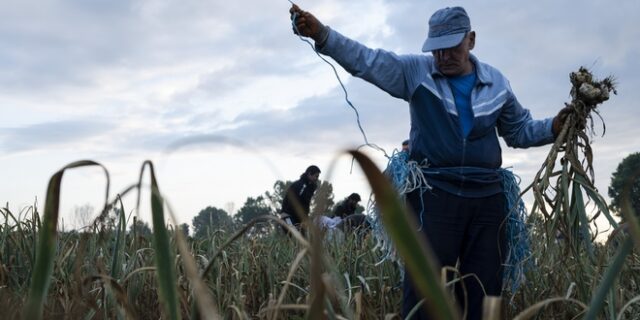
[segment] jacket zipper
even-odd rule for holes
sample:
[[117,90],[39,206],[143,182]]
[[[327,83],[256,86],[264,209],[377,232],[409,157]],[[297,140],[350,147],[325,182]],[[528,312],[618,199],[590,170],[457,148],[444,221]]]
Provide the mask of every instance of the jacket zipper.
[[466,147],[467,141],[466,137],[463,137],[462,142],[462,157],[460,167],[460,176],[462,177],[460,185],[460,188],[458,192],[458,196],[462,196],[462,192],[465,182],[464,170],[464,166],[466,161]]

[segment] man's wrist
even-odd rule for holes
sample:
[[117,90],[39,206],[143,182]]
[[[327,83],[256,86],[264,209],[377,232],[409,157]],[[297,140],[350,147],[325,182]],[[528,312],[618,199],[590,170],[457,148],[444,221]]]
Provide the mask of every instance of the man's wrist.
[[319,32],[315,40],[316,47],[323,47],[327,40],[329,35],[330,28],[327,26],[323,26],[321,30]]

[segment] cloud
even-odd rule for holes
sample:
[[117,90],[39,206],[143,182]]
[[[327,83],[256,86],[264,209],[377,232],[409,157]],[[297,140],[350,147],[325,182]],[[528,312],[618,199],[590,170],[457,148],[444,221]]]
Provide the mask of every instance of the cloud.
[[31,92],[35,89],[42,90],[68,85],[83,87],[92,83],[92,69],[102,65],[111,65],[127,54],[127,31],[126,26],[130,24],[131,16],[124,7],[98,2],[91,6],[80,2],[71,3],[58,1],[36,2],[24,1],[19,4],[15,2],[4,2],[0,7],[1,16],[0,33],[3,39],[3,48],[0,52],[0,61],[4,61],[3,68],[4,72],[0,76],[0,86],[3,91],[22,91]]
[[351,108],[345,99],[342,88],[336,87],[325,95],[311,97],[300,102],[295,108],[284,110],[268,110],[241,114],[232,121],[238,126],[219,131],[220,134],[236,137],[261,146],[280,148],[298,148],[319,149],[330,152],[341,148],[357,146],[366,142],[358,126],[358,119],[370,143],[399,145],[409,132],[408,108],[404,102],[396,100],[377,88],[360,80],[346,82],[349,99],[355,109]]
[[95,137],[106,133],[113,129],[114,125],[110,123],[95,121],[85,119],[83,120],[67,120],[41,123],[15,128],[0,128],[0,139],[1,143],[0,148],[7,153],[40,149],[53,149],[60,146],[64,146],[69,147],[80,143],[89,141]]
[[[283,158],[274,163],[315,161],[325,155],[365,143],[353,110],[349,107],[331,68],[318,58],[312,49],[292,33],[287,1],[222,2],[218,1],[43,1],[0,2],[0,69],[0,150],[15,163],[29,150],[70,158],[82,150],[82,156],[109,155],[109,161],[122,161],[124,167],[129,159],[152,157],[173,148],[191,150],[241,145]],[[508,77],[520,102],[537,118],[551,117],[570,99],[568,74],[584,64],[600,77],[615,75],[619,91],[600,110],[607,127],[606,137],[598,137],[593,145],[597,174],[601,182],[627,153],[638,151],[640,132],[636,123],[640,116],[637,69],[640,46],[635,40],[640,37],[633,14],[640,11],[640,1],[620,0],[614,6],[602,1],[584,1],[578,4],[544,0],[535,2],[514,2],[494,1],[464,4],[471,16],[473,28],[477,31],[476,56],[501,70]],[[301,4],[332,28],[369,46],[403,53],[418,53],[426,35],[429,15],[438,8],[451,5],[450,1],[325,0]],[[408,104],[359,79],[353,78],[337,67],[369,141],[390,151],[407,137],[410,125]],[[526,176],[536,172],[549,147],[523,150],[504,149],[505,164],[513,164],[517,173]],[[350,183],[338,179],[337,187]],[[300,174],[297,169],[284,176]]]

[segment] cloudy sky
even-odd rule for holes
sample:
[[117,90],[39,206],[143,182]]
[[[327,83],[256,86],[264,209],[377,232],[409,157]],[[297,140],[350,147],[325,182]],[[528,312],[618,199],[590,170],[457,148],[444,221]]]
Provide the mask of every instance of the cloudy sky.
[[[181,222],[190,222],[200,209],[210,206],[236,211],[247,197],[255,197],[271,189],[275,180],[294,180],[311,163],[324,169],[321,178],[332,182],[338,200],[354,191],[369,195],[359,167],[351,167],[351,159],[340,152],[364,143],[353,109],[349,108],[331,67],[318,58],[309,46],[291,33],[287,0],[209,1],[106,1],[5,0],[0,5],[0,199],[15,213],[37,201],[42,208],[47,181],[58,169],[75,160],[90,159],[102,163],[111,173],[111,198],[137,180],[142,163],[148,159],[154,163],[161,189]],[[442,6],[465,5],[477,34],[475,55],[498,68],[508,77],[519,100],[536,118],[551,117],[570,99],[568,74],[582,66],[589,67],[597,77],[616,76],[619,92],[599,110],[606,126],[605,136],[598,120],[593,144],[597,186],[605,197],[612,173],[627,154],[640,151],[640,85],[639,2],[635,0],[603,1],[510,1],[318,0],[297,2],[333,28],[371,47],[381,47],[399,53],[418,53],[427,31],[426,24],[431,13]],[[360,112],[360,120],[369,140],[391,153],[409,133],[408,105],[365,82],[340,71],[352,102]],[[61,212],[67,225],[75,223],[74,208],[88,204],[99,209],[104,198],[105,178],[99,167],[68,170],[63,179]],[[528,185],[548,152],[548,146],[523,150],[504,148],[504,165],[512,167]],[[382,153],[368,148],[367,153],[383,168],[387,161]],[[125,209],[132,210],[135,196],[125,198]],[[148,220],[148,209],[143,205],[141,215]]]

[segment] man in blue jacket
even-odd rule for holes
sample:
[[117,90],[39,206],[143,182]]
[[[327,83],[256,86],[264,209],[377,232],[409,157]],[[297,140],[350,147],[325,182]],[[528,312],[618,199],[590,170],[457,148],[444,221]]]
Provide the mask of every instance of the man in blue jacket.
[[[375,85],[388,93],[409,103],[411,120],[410,139],[410,160],[429,165],[422,167],[431,190],[408,193],[407,199],[414,212],[420,213],[421,229],[428,238],[442,266],[458,266],[462,275],[473,274],[482,282],[482,286],[471,276],[464,281],[467,291],[466,298],[458,287],[456,291],[459,303],[468,310],[469,319],[481,319],[483,294],[497,296],[501,294],[504,256],[506,245],[502,224],[506,216],[505,203],[499,171],[502,161],[498,135],[510,146],[520,149],[552,143],[569,111],[564,109],[554,118],[533,120],[529,111],[520,105],[507,80],[497,69],[481,61],[469,52],[475,47],[476,34],[471,29],[469,16],[461,6],[437,10],[430,18],[428,36],[421,50],[432,55],[419,54],[400,55],[380,49],[371,49],[325,26],[311,14],[294,5],[290,10],[297,34],[312,38],[318,51],[331,57],[350,73]],[[402,313],[406,316],[419,300],[409,277],[405,277]],[[427,316],[420,310],[416,317],[424,320]]]

